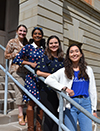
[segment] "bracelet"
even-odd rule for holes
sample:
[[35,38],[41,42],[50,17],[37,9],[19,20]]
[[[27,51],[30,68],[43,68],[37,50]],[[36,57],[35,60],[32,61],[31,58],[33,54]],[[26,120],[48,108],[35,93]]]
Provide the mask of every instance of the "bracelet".
[[93,113],[96,113],[98,111],[94,110],[93,109]]

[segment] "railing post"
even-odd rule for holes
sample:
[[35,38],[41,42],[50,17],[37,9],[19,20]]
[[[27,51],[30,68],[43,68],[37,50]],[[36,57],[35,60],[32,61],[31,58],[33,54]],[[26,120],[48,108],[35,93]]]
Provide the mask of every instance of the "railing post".
[[63,99],[60,92],[59,103],[59,131],[62,131],[61,125],[63,122]]
[[[7,100],[8,88],[8,77],[6,73],[5,73],[5,90],[4,103],[4,115],[8,114],[7,113]],[[8,62],[9,62],[7,58],[6,60],[6,72],[8,71]]]

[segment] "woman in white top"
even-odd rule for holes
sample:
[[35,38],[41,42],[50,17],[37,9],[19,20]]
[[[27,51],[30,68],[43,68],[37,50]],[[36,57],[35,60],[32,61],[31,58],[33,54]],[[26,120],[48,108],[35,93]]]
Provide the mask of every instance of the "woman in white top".
[[[93,115],[97,117],[96,110],[97,101],[97,97],[96,86],[93,72],[91,68],[92,67],[87,66],[86,62],[85,61],[84,55],[80,47],[76,44],[71,44],[73,45],[70,45],[67,51],[65,59],[64,64],[65,67],[59,70],[46,78],[45,83],[56,89],[61,91],[63,89],[67,91],[68,89],[72,89],[74,92],[74,96],[72,96],[73,101],[74,100],[84,108],[91,113],[93,109]],[[65,110],[64,115],[64,121],[69,130],[73,131],[77,131],[77,119],[79,122],[80,130],[83,131],[92,131],[92,121],[80,111],[75,107],[66,101],[66,103],[64,103]]]

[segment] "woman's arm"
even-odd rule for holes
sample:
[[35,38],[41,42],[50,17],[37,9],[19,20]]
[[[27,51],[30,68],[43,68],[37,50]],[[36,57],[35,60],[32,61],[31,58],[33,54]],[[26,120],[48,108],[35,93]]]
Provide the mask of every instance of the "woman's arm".
[[29,65],[34,68],[36,67],[37,63],[36,62],[32,63],[34,62],[30,62],[23,60],[24,61],[20,64],[25,65]]
[[12,59],[18,54],[14,52],[14,48],[13,43],[14,45],[13,40],[12,38],[7,44],[6,49],[4,53],[5,59]]
[[38,76],[41,76],[46,78],[47,77],[51,74],[49,73],[43,72],[39,70],[37,70],[36,73]]
[[92,68],[88,66],[88,70],[89,80],[89,94],[91,101],[91,106],[93,111],[96,110],[97,110],[97,95],[96,86],[94,74]]
[[29,65],[34,68],[36,67],[37,63],[35,62],[30,62],[25,60],[25,58],[28,58],[30,50],[30,49],[27,44],[26,46],[22,48],[22,49],[18,54],[13,61],[13,63],[20,65]]
[[61,69],[60,69],[54,73],[50,75],[45,79],[45,83],[54,88],[60,91],[62,91],[63,89],[63,91],[68,93],[69,96],[73,96],[74,95],[74,91],[71,89],[70,89],[64,85],[67,85],[68,82],[66,78],[65,79],[64,68],[63,68]]
[[63,77],[64,73],[64,69],[62,69],[64,68],[60,69],[54,73],[50,75],[46,78],[44,82],[50,86],[60,91],[65,87],[66,87],[66,83],[64,81],[64,75]]
[[46,55],[44,55],[44,56],[40,58],[35,69],[37,75],[40,76],[45,77],[45,78],[50,75],[50,70],[48,70],[48,66],[47,62],[48,64],[48,59]]

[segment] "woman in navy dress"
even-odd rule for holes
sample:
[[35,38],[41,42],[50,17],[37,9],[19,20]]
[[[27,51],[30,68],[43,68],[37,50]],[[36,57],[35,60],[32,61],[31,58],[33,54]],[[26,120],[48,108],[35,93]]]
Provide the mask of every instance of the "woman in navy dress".
[[[34,69],[37,64],[37,63],[43,54],[44,52],[43,48],[44,44],[43,42],[44,42],[42,38],[43,38],[43,32],[41,28],[37,27],[35,27],[32,32],[32,35],[33,39],[31,39],[32,44],[24,46],[18,55],[16,57],[13,62],[16,64],[21,65],[28,65],[32,67]],[[26,76],[25,83],[25,87],[36,99],[40,100],[39,91],[39,82],[38,78],[33,74],[34,73],[28,72]],[[24,93],[23,100],[28,103],[28,107],[26,112],[27,114],[28,127],[28,131],[34,131],[34,124],[33,120],[34,116],[34,109],[35,103],[25,94]],[[37,129],[35,130],[40,131],[42,130],[41,127],[40,121],[37,120],[37,126],[36,124],[37,128],[36,126]],[[38,119],[42,119],[43,113],[43,111],[41,109],[37,112],[40,114],[38,114],[41,118]],[[24,61],[24,58],[27,58],[27,61]]]
[[[54,35],[53,35],[49,37],[47,41],[47,47],[43,56],[39,61],[36,67],[36,72],[38,76],[41,76],[46,78],[49,75],[55,72],[59,69],[63,67],[63,54],[64,54],[62,50],[60,41],[58,37]],[[49,87],[43,83],[41,82],[42,89],[41,89],[40,93],[41,101],[44,105],[45,106],[57,117],[58,115],[57,110],[59,102],[58,99],[56,92],[54,91]],[[58,130],[57,125],[47,114],[45,114],[44,127],[44,131],[56,131]]]

